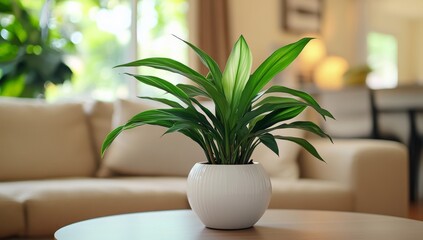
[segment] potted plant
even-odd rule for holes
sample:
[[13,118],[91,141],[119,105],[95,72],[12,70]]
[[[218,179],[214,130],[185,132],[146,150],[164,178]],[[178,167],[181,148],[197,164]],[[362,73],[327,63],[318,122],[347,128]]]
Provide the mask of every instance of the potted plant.
[[[280,154],[276,140],[285,140],[294,142],[300,145],[318,159],[323,160],[314,147],[306,139],[272,134],[277,129],[295,128],[308,131],[323,137],[331,138],[312,122],[306,121],[297,121],[287,122],[302,113],[307,107],[311,107],[324,118],[333,116],[323,108],[307,93],[282,86],[272,86],[263,90],[273,77],[287,67],[299,54],[312,38],[305,38],[280,48],[269,57],[250,75],[252,63],[252,55],[245,39],[241,35],[233,48],[223,73],[219,68],[215,61],[203,51],[192,44],[183,40],[187,44],[195,51],[209,71],[206,77],[177,61],[166,58],[147,58],[121,65],[116,67],[151,67],[179,74],[192,80],[195,84],[179,84],[175,85],[168,81],[154,76],[128,74],[145,84],[161,89],[177,98],[177,101],[163,98],[141,97],[165,104],[170,108],[147,110],[136,115],[125,124],[111,131],[102,145],[102,155],[112,142],[122,131],[147,124],[161,126],[167,128],[166,134],[178,131],[190,138],[202,148],[207,161],[195,164],[188,177],[187,196],[192,208],[207,227],[222,229],[237,229],[250,227],[258,221],[268,206],[271,194],[271,187],[269,178],[260,164],[252,161],[251,156],[254,150],[259,144],[263,144],[275,153]],[[210,111],[197,97],[201,97],[210,100],[214,103],[215,109]]]
[[[64,61],[63,47],[59,48],[55,47],[53,43],[59,39],[64,40],[65,38],[58,33],[49,29],[47,22],[50,14],[48,6],[50,1],[45,1],[39,18],[33,14],[19,1],[0,1],[0,18],[2,19],[0,41],[0,96],[32,98],[44,97],[45,92],[45,88],[48,83],[59,84],[63,84],[66,80],[70,80],[73,73],[69,67]],[[68,40],[66,47],[73,46]],[[41,19],[45,19],[44,23]]]

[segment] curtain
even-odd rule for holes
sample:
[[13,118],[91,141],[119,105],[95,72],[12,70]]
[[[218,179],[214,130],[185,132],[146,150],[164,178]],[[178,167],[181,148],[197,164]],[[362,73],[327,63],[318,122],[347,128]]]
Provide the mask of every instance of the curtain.
[[[199,21],[198,28],[199,38],[199,47],[211,56],[218,64],[223,71],[225,64],[230,52],[230,38],[229,34],[228,11],[228,0],[199,0],[199,7],[198,17]],[[202,64],[200,64],[200,72],[207,75],[207,68]]]

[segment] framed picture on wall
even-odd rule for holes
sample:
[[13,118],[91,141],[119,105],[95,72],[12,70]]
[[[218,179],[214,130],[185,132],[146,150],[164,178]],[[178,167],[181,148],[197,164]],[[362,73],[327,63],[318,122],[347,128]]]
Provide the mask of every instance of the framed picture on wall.
[[283,15],[282,18],[283,30],[294,33],[319,33],[320,31],[322,15],[323,4],[323,0],[282,0],[282,11]]

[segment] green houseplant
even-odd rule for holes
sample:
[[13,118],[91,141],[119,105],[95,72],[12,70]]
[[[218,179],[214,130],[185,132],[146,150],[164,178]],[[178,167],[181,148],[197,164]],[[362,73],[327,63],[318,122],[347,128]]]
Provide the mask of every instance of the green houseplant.
[[[233,48],[223,73],[219,68],[215,61],[203,51],[190,43],[182,40],[195,51],[209,71],[208,75],[204,76],[183,64],[171,59],[163,58],[147,58],[121,65],[116,67],[151,67],[179,74],[192,80],[195,84],[179,84],[175,85],[168,81],[154,76],[128,74],[145,84],[161,89],[178,99],[141,97],[165,104],[170,108],[147,110],[136,115],[125,124],[111,131],[102,145],[102,155],[117,136],[123,131],[147,124],[161,126],[167,128],[166,133],[179,132],[194,140],[203,150],[208,162],[195,164],[188,177],[188,199],[191,206],[206,226],[221,229],[236,229],[249,227],[255,224],[262,215],[269,204],[271,192],[270,180],[260,165],[253,162],[251,156],[254,150],[259,144],[263,144],[279,155],[277,140],[285,140],[294,142],[300,145],[318,159],[323,160],[314,147],[306,139],[273,134],[274,130],[292,128],[309,131],[322,137],[330,137],[311,121],[297,121],[287,122],[302,113],[307,107],[311,107],[324,118],[333,116],[319,105],[309,94],[282,86],[272,86],[265,90],[263,89],[275,75],[288,66],[299,54],[311,39],[305,38],[280,48],[269,57],[250,75],[252,63],[252,54],[242,35]],[[200,97],[213,101],[215,108],[214,112],[204,106],[196,97]],[[208,172],[217,170],[218,174],[212,174]]]
[[[188,42],[184,41],[196,52],[210,72],[206,77],[175,60],[164,58],[148,58],[117,66],[118,67],[136,67],[143,66],[155,68],[177,73],[190,79],[197,84],[182,84],[174,85],[168,81],[154,76],[128,74],[145,84],[161,89],[180,100],[174,101],[162,98],[140,97],[166,104],[171,108],[147,110],[135,116],[125,124],[113,130],[106,138],[102,147],[102,154],[122,131],[147,124],[161,126],[168,129],[165,133],[179,132],[190,138],[204,150],[208,163],[213,164],[246,164],[251,163],[250,158],[255,148],[261,143],[265,145],[277,154],[280,154],[275,140],[285,140],[295,142],[303,147],[317,158],[323,160],[314,147],[304,139],[277,135],[272,135],[272,131],[279,129],[296,128],[308,131],[323,137],[330,137],[312,122],[302,121],[287,123],[282,123],[299,115],[308,107],[312,107],[324,118],[333,116],[319,105],[309,94],[282,86],[272,86],[263,92],[263,89],[273,77],[287,67],[299,54],[312,38],[304,38],[294,43],[285,46],[277,50],[268,58],[250,75],[252,63],[252,56],[245,39],[241,36],[235,45],[230,55],[225,69],[222,73],[215,61],[200,49]],[[211,100],[216,105],[214,114],[205,107],[195,98],[199,96]],[[275,96],[275,93],[289,94],[296,97]]]

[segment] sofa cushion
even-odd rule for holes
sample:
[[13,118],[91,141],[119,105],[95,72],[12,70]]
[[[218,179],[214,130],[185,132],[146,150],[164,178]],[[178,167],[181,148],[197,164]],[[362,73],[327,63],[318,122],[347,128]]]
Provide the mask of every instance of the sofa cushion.
[[[0,183],[0,192],[8,198],[14,199],[25,204],[26,212],[26,236],[33,237],[50,236],[59,228],[74,222],[101,216],[133,212],[174,209],[188,209],[189,205],[186,196],[186,178],[182,177],[127,177],[123,178],[104,179],[84,178],[24,181]],[[288,180],[277,178],[271,178],[273,191],[271,202],[269,208],[293,208],[350,211],[354,210],[353,204],[354,200],[352,191],[345,185],[331,181],[302,179],[298,180]],[[10,220],[2,219],[0,213],[0,227]],[[22,216],[22,212],[16,212],[17,216]]]
[[[298,179],[300,174],[299,171],[299,167],[297,161],[301,148],[300,146],[293,142],[277,140],[279,151],[279,156],[262,144],[258,145],[252,156],[253,160],[261,163],[266,171],[267,171],[270,177],[277,177],[283,179]],[[285,129],[283,130],[277,130],[272,133],[278,135],[297,137],[304,137],[306,133],[297,129]],[[300,116],[294,120],[298,121],[304,117]]]
[[[194,141],[179,133],[174,133],[163,135],[166,129],[158,126],[145,125],[140,127],[135,128],[122,132],[115,140],[107,151],[104,158],[103,163],[106,167],[120,174],[135,175],[154,175],[177,176],[187,176],[194,163],[206,160],[202,150]],[[116,102],[113,123],[115,127],[125,123],[133,116],[152,107],[153,106],[134,101],[124,100],[119,100]]]
[[49,104],[39,100],[16,99],[0,98],[0,144],[1,148],[0,155],[0,180],[13,180],[34,179],[75,176],[89,176],[93,174],[95,170],[95,161],[91,146],[91,142],[86,119],[82,104],[78,103],[67,103]]
[[112,120],[114,109],[114,104],[110,102],[95,101],[93,102],[88,102],[85,106],[89,121],[89,125],[93,143],[93,150],[99,167],[96,173],[97,177],[106,177],[115,176],[116,174],[102,164],[101,151],[101,147],[104,140],[107,135],[112,129]]
[[23,206],[24,205],[17,200],[7,196],[0,194],[0,238],[6,237],[17,236],[23,233],[25,228],[24,211]]
[[[177,177],[140,177],[136,178],[98,179],[93,178],[45,180],[11,182],[5,183],[0,183],[0,192],[19,200],[25,203],[27,223],[26,232],[25,236],[34,237],[50,236],[59,228],[74,222],[102,216],[134,212],[173,209],[187,209],[189,206],[186,196],[186,182],[185,178]],[[0,215],[0,227],[9,220],[2,220],[3,211]],[[16,216],[21,216],[17,212]]]
[[332,181],[304,179],[294,180],[288,180],[276,178],[272,178],[272,196],[269,208],[273,208],[303,209],[325,210],[338,211],[354,211],[354,195],[350,188],[346,185],[341,183]]
[[[297,160],[301,150],[301,146],[295,143],[288,141],[281,140],[277,140],[279,151],[279,156],[262,144],[258,145],[253,154],[251,158],[255,161],[260,162],[268,173],[270,177],[277,177],[283,179],[298,179],[300,175],[299,166]],[[306,132],[298,129],[280,129],[278,130],[272,131],[272,134],[276,135],[297,137],[300,138],[306,138]],[[289,122],[300,121],[306,121],[309,111],[305,111],[304,113],[300,115],[289,121]]]
[[104,140],[107,135],[112,129],[112,119],[114,108],[113,103],[100,101],[91,102],[86,104],[86,113],[88,117],[90,131],[92,135],[94,152],[96,157],[98,161],[101,161],[101,147]]

